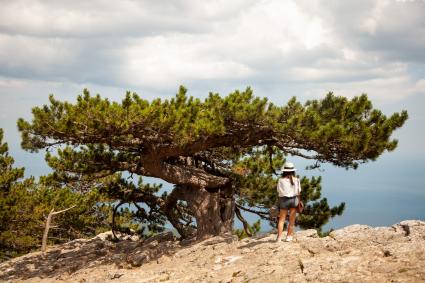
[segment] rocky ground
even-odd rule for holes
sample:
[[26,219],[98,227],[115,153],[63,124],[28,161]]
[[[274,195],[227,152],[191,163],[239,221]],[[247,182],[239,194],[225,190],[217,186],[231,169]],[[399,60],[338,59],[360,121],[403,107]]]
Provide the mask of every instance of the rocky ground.
[[45,255],[37,252],[0,264],[0,280],[8,282],[161,282],[425,282],[425,221],[410,220],[388,227],[380,227],[374,228],[363,225],[352,225],[340,230],[333,231],[328,237],[320,238],[314,229],[297,232],[295,242],[275,242],[276,234],[271,233],[239,241],[233,237],[217,237],[196,243],[177,242],[171,233],[163,234],[143,242],[133,239],[128,239],[115,243],[105,240],[105,234],[88,240],[76,240],[60,246],[51,247]]

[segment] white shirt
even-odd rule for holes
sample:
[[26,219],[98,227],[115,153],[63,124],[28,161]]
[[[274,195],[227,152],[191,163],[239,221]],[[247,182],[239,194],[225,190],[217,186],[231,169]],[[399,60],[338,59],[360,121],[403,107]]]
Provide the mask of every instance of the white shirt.
[[292,185],[289,178],[281,178],[278,180],[277,187],[278,196],[281,197],[290,197],[297,196],[301,191],[301,187],[299,178],[293,177],[294,185]]

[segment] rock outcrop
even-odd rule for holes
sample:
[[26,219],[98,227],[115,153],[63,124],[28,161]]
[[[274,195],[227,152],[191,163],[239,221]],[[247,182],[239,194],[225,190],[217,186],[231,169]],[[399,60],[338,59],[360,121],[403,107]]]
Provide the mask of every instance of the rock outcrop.
[[272,233],[239,241],[232,236],[212,238],[198,243],[184,243],[176,241],[171,233],[162,234],[148,240],[127,239],[117,243],[107,241],[104,234],[88,240],[76,240],[63,245],[50,248],[44,256],[38,252],[26,255],[0,264],[0,280],[8,282],[51,282],[55,281],[76,282],[256,282],[425,282],[425,221],[410,220],[388,227],[371,227],[363,225],[353,225],[332,232],[326,237],[320,238],[315,230],[305,230],[296,233],[295,242],[275,242],[276,234]]

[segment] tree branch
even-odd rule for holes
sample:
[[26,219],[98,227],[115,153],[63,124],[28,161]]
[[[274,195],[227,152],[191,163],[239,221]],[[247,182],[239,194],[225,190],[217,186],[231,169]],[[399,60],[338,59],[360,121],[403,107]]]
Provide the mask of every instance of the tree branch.
[[196,187],[210,188],[214,188],[222,186],[226,184],[230,180],[225,177],[216,176],[208,173],[202,169],[191,166],[178,165],[174,165],[164,162],[155,162],[157,163],[145,164],[144,163],[145,167],[147,176],[155,177],[160,178],[166,181],[174,184],[185,185],[190,185]]
[[56,215],[62,213],[75,207],[77,206],[75,205],[74,205],[70,207],[60,211],[54,212],[53,211],[52,215]]
[[77,206],[75,205],[63,210],[55,212],[54,209],[51,210],[48,215],[46,221],[45,229],[43,234],[42,241],[42,245],[41,250],[43,254],[45,253],[47,245],[48,234],[50,227],[51,221],[53,216],[64,212],[73,208]]
[[261,218],[266,220],[270,220],[270,218],[269,213],[261,211],[259,211],[247,208],[244,207],[236,204],[236,207],[242,210],[256,214]]
[[245,220],[241,214],[240,210],[236,207],[235,208],[235,213],[238,218],[242,223],[244,228],[245,233],[250,237],[252,236],[252,234],[249,230],[249,225],[247,221]]

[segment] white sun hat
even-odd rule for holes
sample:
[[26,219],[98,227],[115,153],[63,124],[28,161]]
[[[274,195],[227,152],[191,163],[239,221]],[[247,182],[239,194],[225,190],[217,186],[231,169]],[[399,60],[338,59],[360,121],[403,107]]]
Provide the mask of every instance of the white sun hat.
[[282,172],[295,172],[297,169],[294,168],[294,164],[290,162],[286,162],[282,168],[281,169]]

